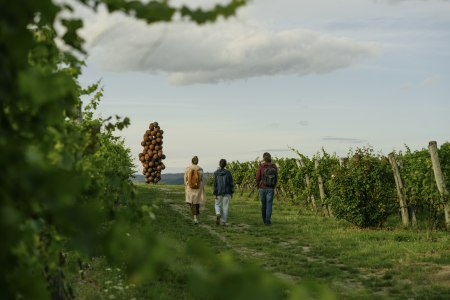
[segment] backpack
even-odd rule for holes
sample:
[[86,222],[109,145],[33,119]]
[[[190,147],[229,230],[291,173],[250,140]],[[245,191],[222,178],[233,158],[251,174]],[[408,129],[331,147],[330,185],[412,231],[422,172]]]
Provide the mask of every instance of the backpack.
[[266,187],[275,187],[275,185],[277,181],[277,170],[271,165],[266,167],[265,168],[262,173],[262,181]]
[[191,169],[188,174],[188,186],[192,189],[199,189],[200,187],[201,181],[201,177],[199,171],[195,169]]

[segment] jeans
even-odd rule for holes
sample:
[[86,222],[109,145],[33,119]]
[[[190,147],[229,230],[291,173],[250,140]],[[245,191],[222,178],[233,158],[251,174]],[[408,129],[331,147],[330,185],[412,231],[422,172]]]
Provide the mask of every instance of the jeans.
[[259,189],[259,194],[261,202],[261,205],[262,219],[265,225],[270,225],[271,223],[272,207],[274,195],[274,189],[272,188],[268,188],[266,189]]
[[[231,197],[232,196],[228,194],[226,195],[218,195],[215,201],[215,209],[216,215],[220,215],[222,216],[222,220],[225,224],[227,222],[228,214],[228,210],[229,204]],[[221,212],[222,210],[222,214]]]

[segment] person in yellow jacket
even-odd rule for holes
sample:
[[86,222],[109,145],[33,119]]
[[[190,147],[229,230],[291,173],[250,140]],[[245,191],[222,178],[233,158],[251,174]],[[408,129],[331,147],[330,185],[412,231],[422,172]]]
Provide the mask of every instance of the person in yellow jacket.
[[190,207],[192,215],[194,225],[198,225],[198,216],[200,213],[200,205],[204,205],[206,200],[206,196],[204,188],[203,177],[203,170],[198,164],[199,159],[196,155],[192,159],[192,164],[186,168],[184,175],[185,195],[185,201]]

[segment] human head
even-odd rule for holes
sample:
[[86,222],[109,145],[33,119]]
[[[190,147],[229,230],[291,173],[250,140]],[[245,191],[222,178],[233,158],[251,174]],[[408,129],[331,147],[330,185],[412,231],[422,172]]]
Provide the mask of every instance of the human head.
[[226,167],[227,163],[228,162],[224,159],[221,159],[219,163],[219,166],[223,169]]
[[197,165],[199,160],[197,156],[194,156],[192,159],[192,163],[195,165]]
[[266,162],[271,162],[271,157],[270,153],[266,152],[263,154],[263,160]]

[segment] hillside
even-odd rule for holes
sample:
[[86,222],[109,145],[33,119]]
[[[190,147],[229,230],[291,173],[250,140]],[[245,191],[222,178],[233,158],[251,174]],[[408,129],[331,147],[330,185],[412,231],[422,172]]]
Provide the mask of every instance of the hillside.
[[[161,179],[160,183],[163,184],[178,185],[183,184],[183,173],[171,173],[167,174],[161,174]],[[133,179],[133,182],[144,182],[144,176],[137,173]]]
[[[169,173],[167,174],[161,174],[161,181],[158,183],[162,184],[177,185],[182,185],[184,181],[183,178],[184,174],[182,173]],[[144,182],[145,177],[144,176],[139,174],[135,174],[135,177],[131,179],[133,182],[140,183]],[[204,181],[206,182],[207,177],[212,176],[212,173],[206,172],[208,173],[204,173]]]

